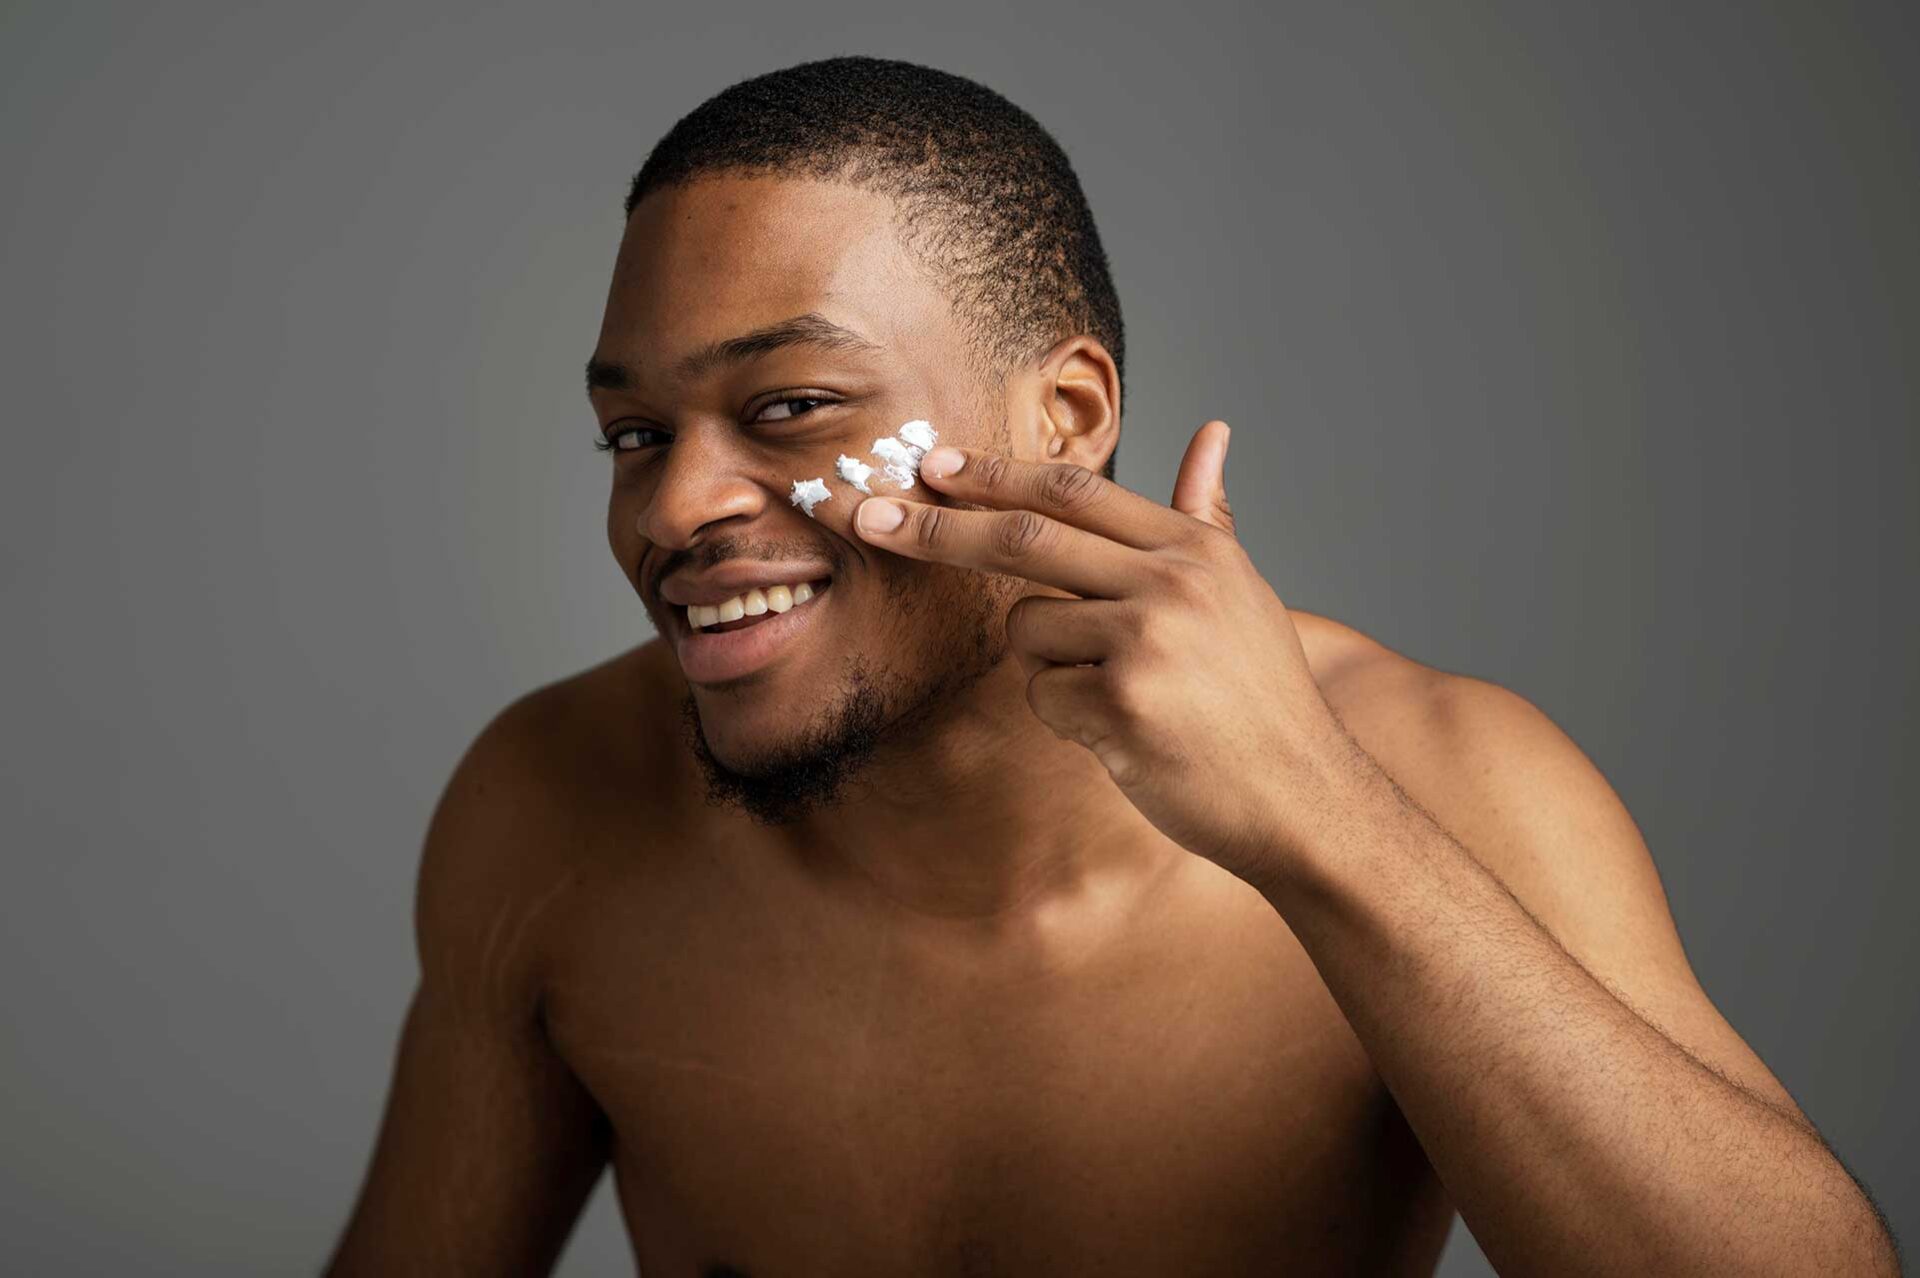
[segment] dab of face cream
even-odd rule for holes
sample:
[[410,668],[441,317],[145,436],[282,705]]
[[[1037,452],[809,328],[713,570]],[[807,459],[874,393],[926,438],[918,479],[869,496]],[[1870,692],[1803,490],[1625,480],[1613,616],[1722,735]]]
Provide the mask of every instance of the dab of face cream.
[[801,481],[794,481],[790,495],[791,503],[800,507],[807,516],[814,517],[814,508],[819,502],[829,499],[831,495],[822,478],[814,478]]
[[836,469],[838,476],[864,494],[872,495],[872,491],[866,482],[876,469],[846,454],[840,454],[836,462]]
[[934,446],[937,436],[929,422],[924,420],[915,420],[905,423],[896,433],[896,437],[923,455]]
[[938,435],[926,420],[914,420],[903,424],[895,436],[874,440],[871,453],[882,461],[885,476],[903,490],[912,489],[922,458],[934,445]]

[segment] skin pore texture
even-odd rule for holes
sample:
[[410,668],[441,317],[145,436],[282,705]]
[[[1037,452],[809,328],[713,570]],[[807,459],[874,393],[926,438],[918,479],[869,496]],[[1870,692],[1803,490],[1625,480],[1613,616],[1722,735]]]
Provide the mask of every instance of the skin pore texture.
[[[639,1271],[651,1278],[832,1276],[1430,1274],[1457,1207],[1503,1273],[1895,1272],[1871,1212],[1782,1088],[1692,979],[1644,843],[1606,781],[1542,713],[1505,689],[1419,665],[1337,621],[1280,604],[1235,546],[1220,477],[1226,432],[1211,421],[1194,437],[1171,510],[1084,483],[1039,484],[1037,468],[1064,461],[1097,473],[1119,439],[1119,378],[1098,341],[1071,334],[1000,376],[982,376],[944,289],[901,244],[886,197],[839,183],[729,175],[658,190],[632,211],[591,364],[596,425],[613,446],[607,541],[660,638],[515,700],[476,738],[435,809],[418,878],[420,968],[372,1165],[328,1273],[545,1273],[608,1168]],[[837,479],[809,518],[788,491],[913,419],[933,421],[966,468],[865,498]],[[1110,680],[1104,702],[1035,698],[1033,638],[1097,605],[1125,657],[1054,666],[1056,687]],[[695,634],[685,611],[775,584],[811,583],[812,598],[750,624]],[[1039,580],[1121,564],[1127,602]],[[1057,523],[991,516],[1026,502],[1109,535],[1069,543]],[[909,515],[892,535],[862,532],[855,511],[892,497]]]

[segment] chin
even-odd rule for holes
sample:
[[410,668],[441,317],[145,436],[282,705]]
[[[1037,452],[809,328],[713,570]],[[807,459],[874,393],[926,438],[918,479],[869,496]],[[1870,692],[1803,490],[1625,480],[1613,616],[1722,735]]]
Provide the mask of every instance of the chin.
[[697,728],[713,761],[730,772],[751,776],[770,771],[807,754],[814,748],[805,725],[796,721],[794,716],[764,704],[742,705],[736,697],[710,697],[697,692],[691,696]]
[[733,699],[689,694],[682,707],[687,743],[706,774],[709,801],[736,806],[764,824],[783,824],[839,802],[846,785],[868,764],[881,740],[886,720],[885,700],[869,682],[857,680],[853,689],[800,725],[779,712],[777,701],[768,700],[759,707],[728,705]]

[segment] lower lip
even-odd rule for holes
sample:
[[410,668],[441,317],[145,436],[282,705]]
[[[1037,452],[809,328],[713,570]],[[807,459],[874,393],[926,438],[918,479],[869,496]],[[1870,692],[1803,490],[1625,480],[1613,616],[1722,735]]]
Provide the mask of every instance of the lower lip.
[[691,683],[710,684],[736,679],[764,668],[815,626],[817,612],[832,591],[831,587],[817,592],[812,600],[743,629],[715,633],[693,630],[682,619],[676,628],[676,652],[685,678]]

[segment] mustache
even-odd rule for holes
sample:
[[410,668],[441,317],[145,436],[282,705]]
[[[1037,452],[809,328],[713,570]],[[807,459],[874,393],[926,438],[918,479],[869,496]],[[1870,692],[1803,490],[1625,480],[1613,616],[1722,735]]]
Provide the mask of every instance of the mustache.
[[683,568],[708,569],[730,560],[769,561],[823,557],[830,564],[832,574],[838,577],[845,565],[845,557],[840,547],[831,543],[794,539],[763,539],[749,540],[738,537],[722,537],[703,541],[691,548],[665,551],[647,576],[651,597],[659,599],[661,582],[668,575]]

